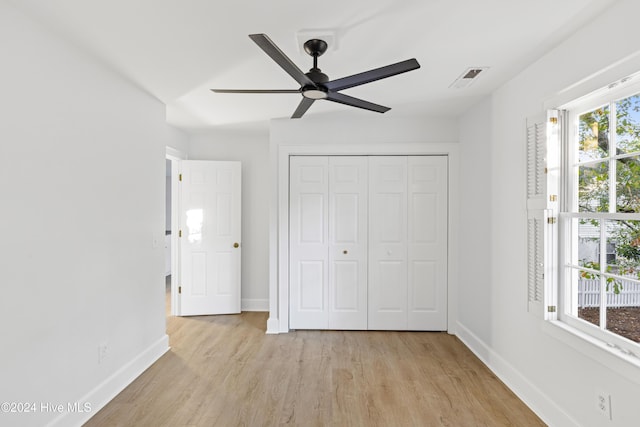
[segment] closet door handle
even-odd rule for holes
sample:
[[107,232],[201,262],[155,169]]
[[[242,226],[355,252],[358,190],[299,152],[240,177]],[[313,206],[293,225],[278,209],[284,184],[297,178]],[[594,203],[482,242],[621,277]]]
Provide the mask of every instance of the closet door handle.
[[347,250],[343,250],[343,254],[347,254],[349,252]]

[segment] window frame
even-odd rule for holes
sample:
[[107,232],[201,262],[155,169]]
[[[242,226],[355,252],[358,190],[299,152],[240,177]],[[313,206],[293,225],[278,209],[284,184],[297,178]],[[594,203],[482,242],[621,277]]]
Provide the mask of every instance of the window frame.
[[[573,276],[577,273],[579,265],[574,258],[577,254],[577,228],[573,223],[575,218],[591,218],[605,220],[625,219],[640,220],[640,213],[621,213],[611,212],[611,204],[608,213],[588,213],[579,211],[577,194],[578,188],[578,128],[580,116],[604,105],[611,105],[622,99],[640,94],[640,82],[632,81],[628,77],[563,105],[559,108],[561,128],[560,147],[560,197],[558,257],[551,262],[558,262],[558,290],[547,289],[551,292],[557,292],[558,300],[558,307],[556,319],[548,319],[552,322],[563,323],[562,327],[588,341],[595,339],[620,357],[640,367],[640,344],[574,316],[569,312],[577,310],[577,295],[573,295]],[[618,156],[615,151],[616,132],[615,111],[610,109],[609,114],[614,115],[614,119],[610,121],[609,132],[610,132],[608,156],[596,161],[605,161],[610,165],[620,158],[634,155],[627,153]],[[617,176],[614,169],[609,171],[610,201],[612,196],[611,189],[612,182],[614,191]],[[601,271],[597,272],[603,282],[609,277],[617,276],[602,271],[605,267],[601,255]],[[600,225],[600,247],[607,244],[603,230],[607,227]],[[613,203],[613,211],[617,203]],[[640,151],[634,154],[640,155]]]

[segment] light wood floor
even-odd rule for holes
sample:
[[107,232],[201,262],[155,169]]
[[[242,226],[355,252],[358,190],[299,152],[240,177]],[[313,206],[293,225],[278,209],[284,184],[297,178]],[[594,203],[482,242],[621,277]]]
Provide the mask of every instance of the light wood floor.
[[237,315],[181,318],[169,317],[166,323],[172,349],[92,418],[85,426],[263,426],[282,425],[305,426],[545,426],[542,422],[456,338],[444,333],[304,331],[278,335],[265,335],[267,313],[249,312]]

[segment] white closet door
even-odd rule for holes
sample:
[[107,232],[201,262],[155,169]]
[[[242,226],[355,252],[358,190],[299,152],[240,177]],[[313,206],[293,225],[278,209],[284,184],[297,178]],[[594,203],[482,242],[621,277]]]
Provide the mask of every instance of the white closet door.
[[329,327],[328,316],[328,157],[307,157],[302,156],[290,158],[290,329],[325,329]]
[[367,329],[367,197],[368,161],[366,157],[358,156],[335,156],[329,158],[329,329],[348,329],[352,330]]
[[371,156],[369,160],[369,245],[368,328],[378,330],[404,330],[408,329],[407,299],[407,157],[399,156]]
[[448,196],[446,156],[293,156],[290,165],[290,328],[298,329],[443,330],[447,330],[447,214]]
[[447,158],[443,156],[417,156],[408,158],[408,287],[408,330],[447,330],[447,324]]

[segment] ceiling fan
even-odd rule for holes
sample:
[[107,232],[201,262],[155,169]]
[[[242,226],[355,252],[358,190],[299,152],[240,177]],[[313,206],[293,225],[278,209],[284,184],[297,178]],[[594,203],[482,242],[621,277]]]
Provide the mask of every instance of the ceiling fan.
[[419,64],[415,58],[338,79],[332,80],[317,67],[318,57],[325,53],[328,46],[325,41],[318,39],[311,39],[304,43],[304,49],[313,59],[313,67],[305,74],[283,53],[266,34],[253,34],[248,36],[283,69],[301,85],[299,89],[252,90],[218,89],[210,89],[214,92],[221,93],[269,94],[274,93],[300,93],[303,98],[291,118],[301,118],[315,101],[323,99],[355,107],[382,113],[390,110],[390,108],[376,104],[340,93],[339,91],[385,78],[420,68]]

